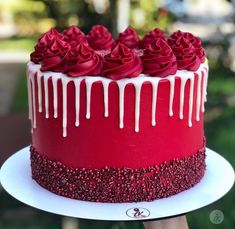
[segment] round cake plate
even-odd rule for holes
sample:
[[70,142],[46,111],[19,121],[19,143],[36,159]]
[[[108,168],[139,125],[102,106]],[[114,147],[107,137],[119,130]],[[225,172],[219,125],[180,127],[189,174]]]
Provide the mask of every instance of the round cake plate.
[[85,219],[122,221],[139,220],[150,220],[170,217],[183,214],[201,208],[214,202],[226,194],[232,188],[234,181],[234,171],[231,165],[221,156],[210,149],[206,149],[206,163],[207,165],[205,175],[199,183],[190,189],[173,196],[149,202],[127,203],[100,203],[76,200],[59,196],[48,191],[40,186],[31,178],[30,157],[29,147],[22,149],[10,157],[3,165],[0,172],[0,180],[3,187],[7,192],[18,200],[33,207],[49,212],[66,216],[81,218]]

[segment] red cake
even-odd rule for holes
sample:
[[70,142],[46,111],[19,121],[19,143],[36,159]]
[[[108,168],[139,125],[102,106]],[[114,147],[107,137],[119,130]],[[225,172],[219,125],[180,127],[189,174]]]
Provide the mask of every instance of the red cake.
[[75,26],[70,27],[61,34],[52,28],[39,39],[27,68],[28,74],[29,116],[32,123],[32,133],[31,158],[32,178],[40,185],[50,191],[62,196],[81,200],[101,202],[128,202],[149,201],[170,196],[191,188],[201,180],[205,171],[205,141],[203,123],[203,116],[208,74],[208,68],[200,39],[189,33],[178,31],[167,37],[162,31],[156,28],[148,33],[141,39],[133,28],[129,27],[114,40],[106,27],[97,25],[93,27],[87,35]]

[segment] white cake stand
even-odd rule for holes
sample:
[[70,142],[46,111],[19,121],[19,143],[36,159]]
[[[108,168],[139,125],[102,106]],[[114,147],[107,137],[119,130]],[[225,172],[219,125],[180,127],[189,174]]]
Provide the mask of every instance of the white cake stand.
[[127,203],[98,203],[85,201],[81,201],[67,198],[56,195],[39,186],[31,177],[30,159],[29,146],[12,155],[3,165],[0,172],[0,180],[3,187],[8,193],[20,201],[31,206],[45,211],[62,215],[86,219],[123,221],[138,220],[150,220],[176,216],[201,208],[214,202],[226,194],[230,190],[233,185],[235,176],[232,166],[220,155],[209,149],[206,150],[206,162],[207,166],[205,175],[199,183],[189,190],[182,192],[174,196],[149,202]]

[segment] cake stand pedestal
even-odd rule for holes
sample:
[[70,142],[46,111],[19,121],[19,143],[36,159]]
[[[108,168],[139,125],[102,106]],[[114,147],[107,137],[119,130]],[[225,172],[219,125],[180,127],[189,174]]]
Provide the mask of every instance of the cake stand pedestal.
[[235,176],[232,166],[221,156],[210,149],[206,149],[206,163],[207,165],[205,175],[199,183],[192,188],[170,197],[157,200],[150,202],[126,203],[100,203],[76,200],[59,196],[48,191],[40,186],[31,178],[30,157],[29,147],[22,149],[10,157],[3,165],[0,172],[0,180],[3,187],[7,192],[18,200],[33,207],[49,212],[66,216],[81,218],[86,219],[123,221],[142,220],[154,220],[181,215],[208,205],[219,199],[229,191],[233,185]]

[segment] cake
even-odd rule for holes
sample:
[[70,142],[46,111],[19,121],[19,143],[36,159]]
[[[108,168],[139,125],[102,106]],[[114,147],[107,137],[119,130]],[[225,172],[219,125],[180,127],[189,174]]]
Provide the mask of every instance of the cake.
[[55,194],[75,199],[98,202],[110,202],[114,203],[148,201],[171,196],[191,188],[200,181],[205,172],[205,141],[203,119],[208,73],[208,67],[204,51],[199,38],[187,32],[177,31],[167,37],[160,29],[156,28],[148,32],[141,40],[134,28],[129,27],[114,40],[108,29],[100,25],[95,25],[86,36],[77,26],[71,26],[60,34],[56,29],[52,29],[45,33],[38,41],[27,67],[29,110],[29,115],[32,125],[32,143],[30,148],[32,177],[40,186]]

